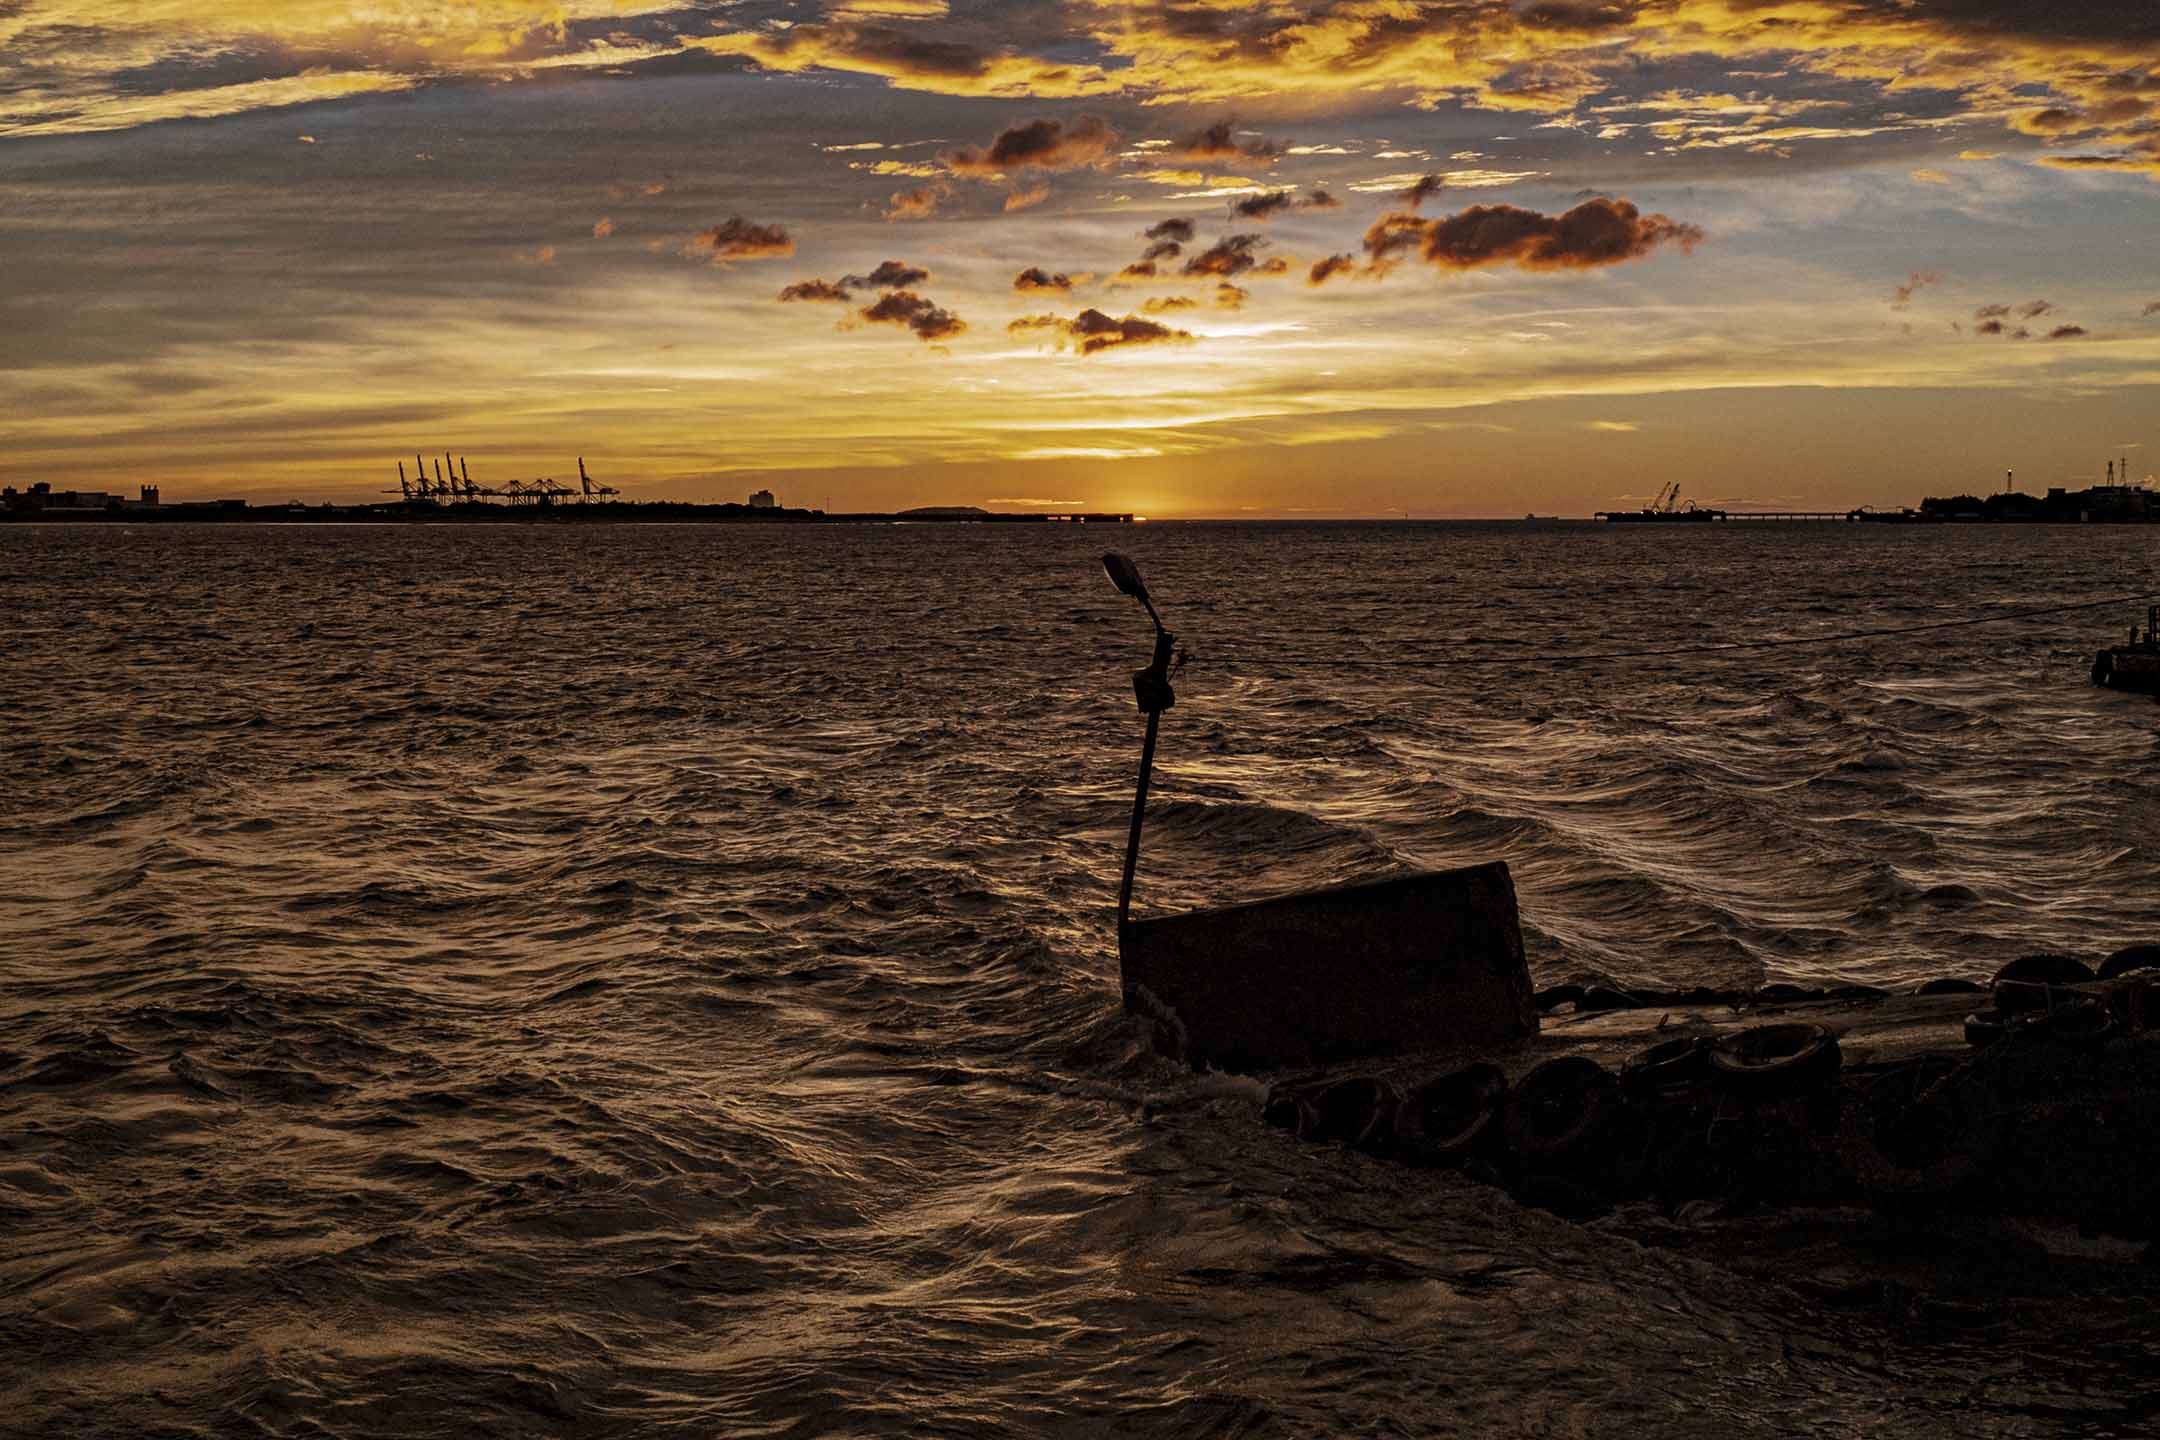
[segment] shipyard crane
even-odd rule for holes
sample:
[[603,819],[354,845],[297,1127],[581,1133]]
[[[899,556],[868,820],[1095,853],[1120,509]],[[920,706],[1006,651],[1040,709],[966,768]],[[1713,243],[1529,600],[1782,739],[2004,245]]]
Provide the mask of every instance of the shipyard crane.
[[595,483],[586,472],[583,460],[579,457],[578,466],[583,495],[587,502],[596,498],[605,499],[619,495],[620,491],[615,487]]

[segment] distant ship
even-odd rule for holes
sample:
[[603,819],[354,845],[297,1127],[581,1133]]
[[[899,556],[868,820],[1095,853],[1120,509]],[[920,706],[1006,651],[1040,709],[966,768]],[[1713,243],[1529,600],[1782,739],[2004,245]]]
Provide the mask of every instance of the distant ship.
[[1625,523],[1645,522],[1659,523],[1712,522],[1726,519],[1726,511],[1699,507],[1691,501],[1682,506],[1679,499],[1680,486],[1678,481],[1666,485],[1652,505],[1636,511],[1606,511],[1597,513],[1597,518],[1608,522]]

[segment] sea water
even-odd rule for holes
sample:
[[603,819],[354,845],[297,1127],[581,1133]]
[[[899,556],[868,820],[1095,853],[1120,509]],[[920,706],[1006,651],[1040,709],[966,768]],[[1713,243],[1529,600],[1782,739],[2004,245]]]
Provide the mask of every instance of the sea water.
[[[1414,869],[1507,860],[1541,983],[1585,970],[1656,986],[1982,979],[2015,955],[2160,939],[2160,708],[2088,684],[2091,652],[2126,632],[2130,606],[1987,624],[1998,612],[2156,589],[2154,531],[2098,528],[1161,524],[1134,526],[0,527],[0,1432],[28,1435],[2127,1434],[2160,1415],[2150,1275],[2099,1245],[1925,1226],[1889,1235],[1852,1217],[1626,1213],[1578,1226],[1482,1188],[1267,1131],[1243,1089],[1173,1067],[1119,1011],[1113,909],[1141,730],[1127,676],[1149,656],[1149,626],[1100,573],[1105,547],[1133,553],[1189,657],[1164,724],[1135,903],[1145,914]],[[1863,630],[1910,631],[1854,643],[1716,650]]]

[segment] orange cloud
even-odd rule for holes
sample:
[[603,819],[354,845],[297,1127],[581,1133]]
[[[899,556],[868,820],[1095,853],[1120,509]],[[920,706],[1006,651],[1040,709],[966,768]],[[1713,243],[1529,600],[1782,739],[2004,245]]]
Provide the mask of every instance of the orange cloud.
[[1226,118],[1172,142],[1161,151],[1169,158],[1212,168],[1236,164],[1272,165],[1283,155],[1284,149],[1280,144],[1258,137],[1239,142],[1234,118]]
[[889,197],[887,208],[881,212],[886,221],[929,219],[938,212],[943,201],[953,193],[949,185],[939,183],[909,190],[893,192]]
[[1062,273],[1053,274],[1038,266],[1031,266],[1018,273],[1015,277],[1012,288],[1018,293],[1069,293],[1074,283],[1071,277]]
[[967,329],[967,325],[956,316],[923,297],[907,290],[895,290],[857,313],[864,322],[891,324],[906,328],[927,344],[958,336]]
[[1894,289],[1889,307],[1894,310],[1906,310],[1918,290],[1928,285],[1938,283],[1941,279],[1940,274],[1930,271],[1915,271],[1910,273],[1907,281]]
[[1313,264],[1308,275],[1308,284],[1314,287],[1321,286],[1334,276],[1354,270],[1354,257],[1346,253],[1331,255]]
[[1263,262],[1254,252],[1270,243],[1262,236],[1251,233],[1225,235],[1206,250],[1188,259],[1182,269],[1182,273],[1189,276],[1212,276],[1224,280],[1251,271],[1265,271],[1269,264],[1280,266],[1281,262]]
[[777,298],[782,302],[823,302],[846,303],[852,300],[851,292],[843,286],[818,279],[813,279],[788,285],[781,290]]
[[1072,98],[1119,93],[1126,85],[1096,65],[1059,63],[943,39],[924,32],[836,19],[831,23],[798,25],[785,29],[685,38],[683,44],[717,54],[741,56],[768,70],[795,73],[818,68],[881,76],[898,88],[951,95],[1017,98]]
[[1509,205],[1476,205],[1447,218],[1427,220],[1408,214],[1387,214],[1366,232],[1365,246],[1371,259],[1380,265],[1401,251],[1414,251],[1427,262],[1444,269],[1469,269],[1508,264],[1531,270],[1591,269],[1641,258],[1669,243],[1689,252],[1705,237],[1702,228],[1658,214],[1643,215],[1631,202],[1598,197],[1556,216]]
[[794,241],[783,226],[754,224],[736,215],[721,224],[701,232],[683,245],[681,253],[688,258],[704,259],[718,266],[737,261],[788,257],[794,254]]
[[910,289],[932,278],[927,269],[896,260],[885,260],[866,275],[852,275],[845,277],[840,284],[853,289]]
[[1008,324],[1009,334],[1048,333],[1058,349],[1071,349],[1082,355],[1092,355],[1108,349],[1135,345],[1191,343],[1194,338],[1189,332],[1174,329],[1135,314],[1116,319],[1092,307],[1069,319],[1049,314],[1018,318]]

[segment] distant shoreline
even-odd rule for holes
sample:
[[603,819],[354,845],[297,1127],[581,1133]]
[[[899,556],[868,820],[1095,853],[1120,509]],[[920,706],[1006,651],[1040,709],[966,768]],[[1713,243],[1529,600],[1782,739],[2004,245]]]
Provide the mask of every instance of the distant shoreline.
[[262,505],[230,501],[176,505],[123,504],[99,509],[62,507],[0,511],[0,524],[243,524],[252,523],[481,524],[718,523],[781,525],[852,523],[929,524],[1124,524],[1135,523],[1133,514],[1116,512],[1013,513],[981,511],[967,507],[937,507],[897,512],[826,512],[818,510],[683,502],[610,502],[507,506],[473,502],[447,505],[406,503],[349,506],[292,504]]

